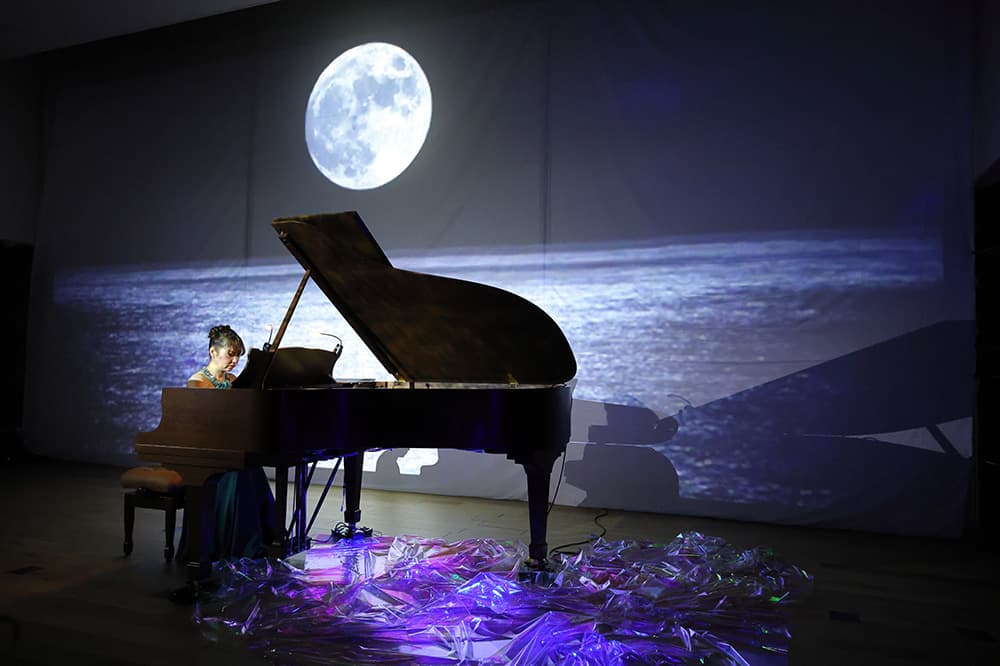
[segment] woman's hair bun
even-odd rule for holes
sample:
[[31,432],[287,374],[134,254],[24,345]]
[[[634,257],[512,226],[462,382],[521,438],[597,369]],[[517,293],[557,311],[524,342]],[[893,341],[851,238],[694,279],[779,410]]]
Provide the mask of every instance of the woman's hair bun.
[[208,335],[211,346],[220,348],[227,347],[232,349],[241,355],[245,352],[245,347],[243,342],[239,335],[228,325],[218,325],[211,328]]
[[218,325],[211,328],[208,335],[211,342],[221,337],[228,332],[232,333],[233,332],[229,325]]

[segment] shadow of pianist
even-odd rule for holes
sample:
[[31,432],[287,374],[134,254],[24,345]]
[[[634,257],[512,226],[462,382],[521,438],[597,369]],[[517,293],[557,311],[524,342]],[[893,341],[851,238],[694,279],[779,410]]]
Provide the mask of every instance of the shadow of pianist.
[[[206,484],[214,484],[214,502],[202,507],[202,523],[212,526],[212,541],[202,544],[203,555],[208,562],[231,558],[257,558],[267,555],[266,545],[271,542],[274,532],[274,496],[267,478],[260,466],[226,472],[208,480]],[[245,347],[239,335],[227,325],[217,325],[209,331],[209,359],[207,364],[192,375],[187,382],[187,388],[219,390],[230,389],[236,377],[232,372],[245,352]],[[187,558],[187,540],[188,522],[186,514],[179,549],[180,558]]]
[[[574,400],[574,419],[579,419],[576,440],[586,442],[582,459],[565,462],[566,481],[586,493],[579,506],[607,509],[632,508],[636,510],[663,513],[676,511],[680,502],[678,473],[669,458],[656,449],[655,445],[669,442],[678,431],[679,424],[673,416],[660,417],[652,410],[640,404],[630,405]],[[586,432],[581,431],[586,423]]]

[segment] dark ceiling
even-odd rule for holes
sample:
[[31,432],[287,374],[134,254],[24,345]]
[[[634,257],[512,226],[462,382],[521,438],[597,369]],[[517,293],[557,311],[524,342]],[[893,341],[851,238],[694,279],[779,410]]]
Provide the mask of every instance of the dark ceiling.
[[0,13],[0,60],[8,60],[62,48],[175,24],[273,2],[278,0],[18,0],[14,2],[5,3]]

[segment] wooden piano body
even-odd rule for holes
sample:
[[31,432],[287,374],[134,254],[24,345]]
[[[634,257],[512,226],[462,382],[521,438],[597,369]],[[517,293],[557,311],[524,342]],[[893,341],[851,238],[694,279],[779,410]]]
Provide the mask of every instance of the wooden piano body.
[[[165,387],[162,394],[162,417],[157,429],[136,435],[138,457],[177,468],[185,480],[189,571],[193,581],[206,576],[209,566],[201,546],[212,534],[203,508],[215,503],[209,478],[225,471],[260,465],[276,467],[276,534],[272,554],[283,556],[307,546],[305,531],[306,463],[343,456],[345,492],[345,522],[354,526],[360,518],[361,452],[378,448],[454,448],[502,454],[525,468],[528,491],[531,559],[544,564],[546,553],[546,518],[550,475],[554,461],[564,452],[570,431],[571,388],[567,383],[577,371],[573,352],[558,326],[540,308],[520,297],[490,286],[393,268],[356,212],[277,219],[273,224],[284,244],[307,270],[301,286],[311,277],[397,381],[357,384],[336,382],[331,376],[337,353],[279,346],[294,309],[295,297],[270,350],[251,350],[246,366],[230,391]],[[285,527],[288,469],[294,469],[293,532]]]

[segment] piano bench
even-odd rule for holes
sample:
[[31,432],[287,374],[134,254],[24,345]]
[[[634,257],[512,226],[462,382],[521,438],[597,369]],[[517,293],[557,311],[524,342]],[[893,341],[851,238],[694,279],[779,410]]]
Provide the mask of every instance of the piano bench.
[[123,550],[126,557],[133,551],[133,532],[135,512],[136,507],[163,510],[165,514],[165,539],[164,558],[169,562],[174,558],[174,535],[176,524],[176,510],[184,508],[183,481],[177,472],[163,468],[138,467],[127,470],[121,477],[122,486],[130,491],[124,494],[124,538]]

